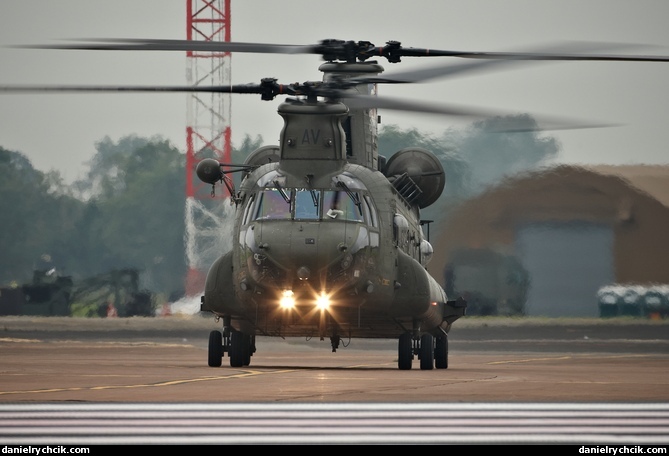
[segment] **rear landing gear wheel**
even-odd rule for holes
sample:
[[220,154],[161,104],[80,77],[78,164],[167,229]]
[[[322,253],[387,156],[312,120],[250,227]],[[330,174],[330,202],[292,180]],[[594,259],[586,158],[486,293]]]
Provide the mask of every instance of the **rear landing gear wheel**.
[[434,336],[430,334],[425,334],[421,337],[420,356],[420,370],[430,370],[434,368]]
[[399,337],[398,350],[398,368],[401,370],[408,370],[412,368],[413,354],[412,337],[411,333],[404,333]]
[[435,339],[435,348],[434,352],[435,360],[435,367],[438,369],[448,369],[448,338],[446,334],[440,336]]
[[210,332],[209,338],[208,353],[208,365],[211,367],[220,367],[222,364],[223,351],[222,336],[222,332],[215,330]]

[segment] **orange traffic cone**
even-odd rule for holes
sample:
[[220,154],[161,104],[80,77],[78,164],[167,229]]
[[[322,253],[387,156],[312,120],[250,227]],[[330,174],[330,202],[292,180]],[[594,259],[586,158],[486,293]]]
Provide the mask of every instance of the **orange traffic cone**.
[[117,317],[118,315],[117,311],[113,303],[114,302],[109,301],[108,303],[107,310],[107,317]]
[[164,303],[162,307],[161,316],[166,317],[166,316],[170,316],[172,315],[170,303]]

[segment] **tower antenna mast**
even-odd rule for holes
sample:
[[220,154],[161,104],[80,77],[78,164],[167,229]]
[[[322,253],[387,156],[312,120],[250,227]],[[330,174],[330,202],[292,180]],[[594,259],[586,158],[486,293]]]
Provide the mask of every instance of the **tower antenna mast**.
[[[230,162],[231,152],[231,128],[230,124],[231,98],[229,94],[217,93],[193,93],[188,95],[187,110],[186,145],[186,223],[185,244],[188,269],[185,286],[186,296],[197,296],[203,291],[206,272],[204,267],[210,263],[202,254],[221,221],[203,204],[205,199],[211,200],[211,187],[203,184],[195,177],[195,167],[202,158],[215,158],[223,162]],[[186,0],[187,39],[195,41],[231,41],[231,25],[230,5],[231,0]],[[187,51],[187,76],[189,85],[225,85],[231,82],[231,53],[214,53]],[[223,193],[217,198],[225,198],[231,195]]]

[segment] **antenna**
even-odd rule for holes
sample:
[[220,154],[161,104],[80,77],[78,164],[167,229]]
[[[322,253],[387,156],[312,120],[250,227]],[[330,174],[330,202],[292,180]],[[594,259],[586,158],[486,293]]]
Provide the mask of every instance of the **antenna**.
[[[204,158],[214,158],[224,162],[231,162],[231,129],[230,125],[231,95],[223,93],[188,93],[186,139],[186,222],[185,245],[188,270],[185,286],[186,296],[199,296],[204,289],[206,270],[210,262],[201,256],[203,240],[209,239],[210,235],[203,227],[211,224],[211,212],[206,210],[200,200],[211,199],[211,187],[194,178],[197,163]],[[187,39],[194,41],[221,41],[230,42],[231,36],[230,25],[231,21],[230,6],[231,0],[186,0]],[[187,51],[187,79],[189,85],[202,85],[221,86],[231,83],[231,56],[229,52],[207,52]],[[224,191],[217,197],[222,198],[231,196]]]

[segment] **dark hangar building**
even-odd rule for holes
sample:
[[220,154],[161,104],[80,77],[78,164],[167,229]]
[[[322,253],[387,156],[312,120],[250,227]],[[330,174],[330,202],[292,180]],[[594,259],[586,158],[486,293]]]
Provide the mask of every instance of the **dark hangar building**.
[[611,285],[654,287],[669,284],[669,166],[649,165],[600,165],[583,167],[561,165],[513,177],[462,204],[433,234],[434,256],[428,267],[431,274],[444,286],[451,300],[455,294],[465,294],[470,304],[467,314],[566,317],[600,317],[601,307],[596,293],[603,287]]

